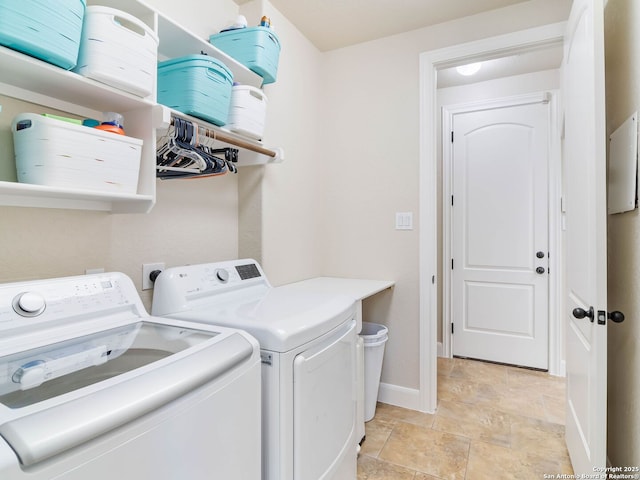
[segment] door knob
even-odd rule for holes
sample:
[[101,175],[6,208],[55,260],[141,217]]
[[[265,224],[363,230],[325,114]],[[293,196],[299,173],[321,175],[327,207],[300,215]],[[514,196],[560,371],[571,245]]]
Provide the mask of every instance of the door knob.
[[545,252],[539,251],[536,253],[536,257],[540,259],[544,258],[545,254],[543,253]]
[[623,313],[619,311],[614,311],[612,312],[608,312],[607,316],[609,320],[610,320],[616,323],[620,323],[624,321],[625,317]]
[[573,316],[578,319],[582,319],[586,317],[590,319],[593,323],[594,319],[594,311],[593,307],[590,307],[588,311],[583,310],[585,309],[579,308],[575,308],[572,312]]
[[536,273],[541,274],[545,273],[545,271],[544,267],[537,267],[536,269]]

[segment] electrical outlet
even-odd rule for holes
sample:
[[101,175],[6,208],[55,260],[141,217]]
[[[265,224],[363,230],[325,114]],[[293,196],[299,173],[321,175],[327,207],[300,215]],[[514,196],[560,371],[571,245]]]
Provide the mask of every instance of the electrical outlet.
[[101,267],[96,267],[98,268],[89,268],[85,269],[85,274],[88,275],[93,274],[97,274],[104,273],[105,271],[105,269]]
[[158,270],[163,271],[165,268],[165,263],[153,263],[149,264],[142,264],[142,290],[148,290],[153,288],[153,282],[150,277],[151,272]]

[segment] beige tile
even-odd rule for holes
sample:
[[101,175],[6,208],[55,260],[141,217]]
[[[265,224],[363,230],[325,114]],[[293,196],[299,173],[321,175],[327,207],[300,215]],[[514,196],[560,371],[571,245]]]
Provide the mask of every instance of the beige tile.
[[358,479],[399,479],[428,480],[461,479],[469,480],[522,478],[527,479],[543,478],[544,473],[555,474],[573,474],[564,439],[564,412],[565,394],[564,379],[550,376],[544,372],[484,363],[465,359],[448,359],[438,358],[438,410],[435,416],[379,403],[375,419],[366,424],[367,439],[364,443],[359,460]]
[[374,419],[383,420],[389,422],[404,422],[413,424],[424,427],[431,427],[434,419],[434,415],[403,408],[378,402]]
[[437,396],[438,400],[461,401],[471,403],[478,393],[477,384],[464,379],[439,376],[437,380]]
[[560,396],[542,395],[542,399],[546,418],[549,422],[565,425],[566,411],[566,404],[565,395]]
[[380,461],[372,457],[362,455],[358,458],[357,473],[357,480],[413,480],[415,475],[415,471],[396,465],[386,462]]
[[438,400],[456,401],[474,404],[480,403],[489,405],[504,396],[507,389],[507,385],[495,385],[487,383],[480,383],[463,378],[449,377],[438,377]]
[[511,446],[512,450],[532,451],[540,455],[555,459],[560,462],[569,458],[565,440],[565,431],[564,426],[553,423],[522,416],[513,416],[511,422],[512,441]]
[[402,422],[399,422],[394,428],[389,438],[380,454],[379,459],[443,479],[449,480],[464,479],[470,443],[469,439]]
[[426,474],[418,472],[417,472],[414,478],[414,480],[441,480],[437,477],[436,477]]
[[564,396],[565,392],[566,378],[551,376],[547,372],[543,372],[521,368],[509,367],[507,370],[508,383],[510,387],[517,388],[523,388],[537,391],[549,395],[560,397]]
[[450,374],[451,377],[467,379],[479,383],[486,383],[496,385],[507,385],[507,366],[472,360],[456,358],[453,369]]
[[361,454],[377,457],[387,440],[396,422],[394,421],[387,420],[378,416],[365,424],[365,440],[361,446]]
[[482,405],[468,404],[443,400],[439,403],[438,410],[433,426],[434,430],[442,431],[476,440],[480,440],[505,446],[510,446],[511,430],[510,414]]
[[546,420],[546,416],[541,392],[531,389],[508,387],[493,398],[489,400],[480,398],[479,403],[489,405],[498,410],[517,415],[524,415],[531,418]]
[[474,442],[471,446],[467,471],[467,479],[480,480],[511,479],[535,479],[544,478],[544,474],[556,475],[559,471],[560,463],[533,451],[522,451],[483,442]]
[[455,360],[451,358],[439,357],[437,359],[437,374],[444,376],[449,376],[454,366]]

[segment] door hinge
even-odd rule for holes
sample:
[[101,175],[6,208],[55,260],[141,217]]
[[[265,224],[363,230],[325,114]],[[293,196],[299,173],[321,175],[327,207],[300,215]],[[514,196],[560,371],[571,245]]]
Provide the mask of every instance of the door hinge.
[[435,277],[436,279],[435,275],[432,275],[432,284],[435,284]]
[[451,262],[451,268],[453,271],[454,267],[454,260],[452,257]]
[[454,206],[454,197],[455,196],[451,195],[451,206]]
[[452,323],[451,326],[451,334],[454,334],[454,323]]
[[451,131],[451,143],[455,142],[454,141],[454,133],[455,132]]

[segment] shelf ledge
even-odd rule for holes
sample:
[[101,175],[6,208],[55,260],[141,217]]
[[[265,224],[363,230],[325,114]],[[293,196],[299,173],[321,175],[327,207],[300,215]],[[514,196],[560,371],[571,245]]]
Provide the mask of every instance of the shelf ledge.
[[154,205],[154,198],[150,195],[127,194],[115,192],[73,189],[5,181],[0,181],[0,204],[4,206],[13,206],[47,208],[56,208],[105,211],[115,213],[131,212],[136,213],[148,213]]

